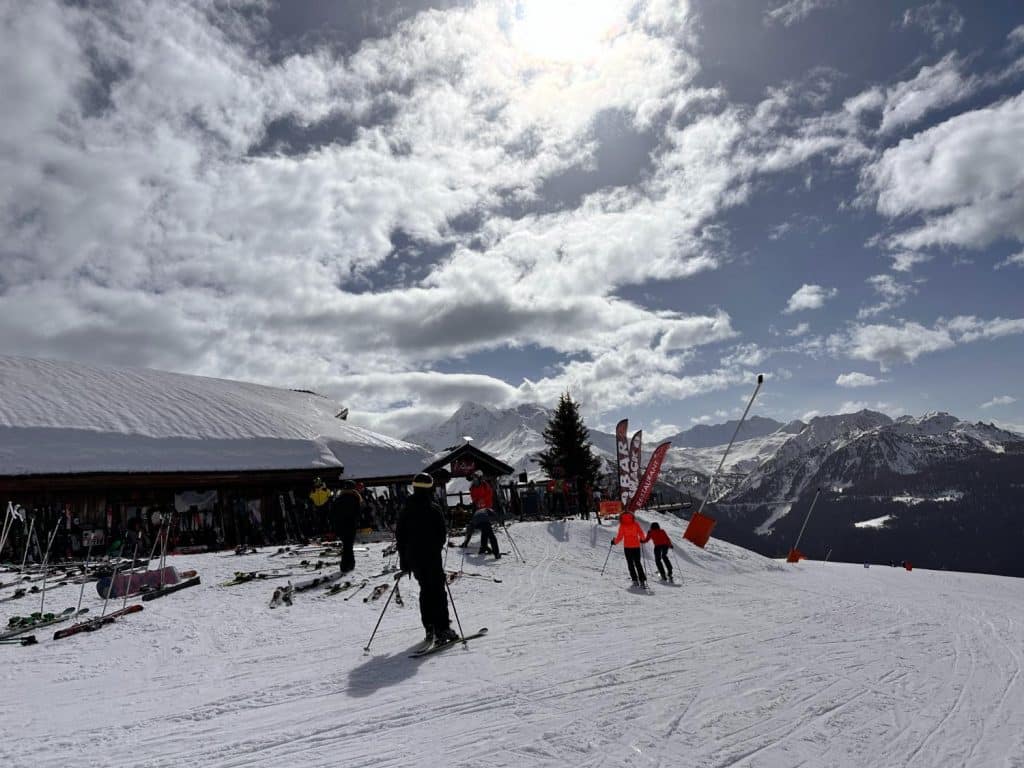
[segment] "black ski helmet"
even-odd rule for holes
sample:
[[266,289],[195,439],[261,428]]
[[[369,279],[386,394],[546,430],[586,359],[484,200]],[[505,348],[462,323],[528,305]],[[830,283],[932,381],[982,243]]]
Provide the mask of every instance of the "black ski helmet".
[[424,473],[419,473],[414,477],[412,485],[415,488],[431,489],[434,485],[434,479],[430,474]]

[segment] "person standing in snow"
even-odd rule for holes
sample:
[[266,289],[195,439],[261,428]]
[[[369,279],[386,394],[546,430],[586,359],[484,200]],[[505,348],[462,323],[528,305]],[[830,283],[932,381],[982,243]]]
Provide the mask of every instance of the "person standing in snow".
[[673,581],[673,570],[672,565],[667,556],[668,550],[674,548],[670,538],[657,522],[652,522],[646,538],[647,541],[651,541],[654,545],[655,562],[662,580]]
[[441,552],[446,545],[447,531],[443,513],[433,496],[434,480],[428,473],[418,473],[413,480],[413,494],[407,498],[399,515],[395,532],[401,571],[397,578],[411,573],[420,585],[419,603],[422,623],[426,633],[425,641],[440,644],[458,639],[458,635],[451,629],[447,603],[446,581]]
[[340,569],[344,574],[355,569],[354,543],[363,508],[363,498],[356,488],[355,483],[350,480],[343,480],[340,491],[330,503],[330,526],[342,543],[343,549],[340,565]]
[[479,554],[485,554],[489,551],[494,554],[496,559],[500,558],[499,546],[492,525],[492,518],[495,514],[493,490],[484,478],[482,471],[478,470],[474,473],[470,489],[470,495],[476,510],[467,525],[466,536],[460,547],[464,548],[468,546],[475,530],[481,530],[481,542]]
[[612,542],[612,546],[622,542],[629,572],[634,585],[646,588],[646,576],[641,559],[641,547],[647,538],[642,528],[636,521],[632,513],[624,512],[620,518],[618,531],[615,538]]

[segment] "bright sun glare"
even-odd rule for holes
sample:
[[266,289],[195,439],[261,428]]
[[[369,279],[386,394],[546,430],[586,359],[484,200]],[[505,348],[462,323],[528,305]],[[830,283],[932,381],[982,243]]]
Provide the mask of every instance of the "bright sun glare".
[[626,0],[520,0],[515,7],[515,19],[510,32],[510,39],[515,46],[530,56],[555,62],[571,63],[588,61],[599,56],[624,27],[629,4]]

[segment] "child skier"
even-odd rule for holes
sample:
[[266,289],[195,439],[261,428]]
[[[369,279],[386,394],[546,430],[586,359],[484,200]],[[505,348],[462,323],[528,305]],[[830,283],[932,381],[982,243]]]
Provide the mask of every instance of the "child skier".
[[619,528],[616,537],[612,542],[613,546],[623,541],[625,555],[630,574],[634,585],[646,588],[646,577],[641,560],[641,547],[647,538],[642,528],[635,520],[633,514],[624,511],[620,518]]
[[674,547],[669,536],[665,531],[661,529],[658,522],[651,523],[649,531],[645,539],[647,541],[651,541],[654,545],[655,562],[662,580],[673,581],[673,572],[672,565],[667,556],[668,550]]

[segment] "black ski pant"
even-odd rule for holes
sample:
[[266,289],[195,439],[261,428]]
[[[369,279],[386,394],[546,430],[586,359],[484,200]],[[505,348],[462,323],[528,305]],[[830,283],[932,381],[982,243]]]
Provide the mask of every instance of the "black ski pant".
[[354,544],[356,533],[356,528],[350,528],[342,530],[340,536],[343,548],[340,565],[340,570],[345,573],[352,571],[355,567]]
[[671,563],[667,555],[669,549],[669,545],[655,545],[654,550],[655,562],[658,569],[659,573],[663,579],[671,579],[673,575],[673,571]]
[[440,551],[414,563],[413,574],[419,584],[420,589],[419,604],[422,624],[426,630],[437,634],[447,631],[450,627],[446,587],[446,578],[442,563]]
[[565,517],[566,513],[566,505],[563,493],[553,492],[550,497],[550,514],[554,517]]
[[463,548],[467,548],[476,529],[476,526],[472,519],[466,524],[466,531],[464,540],[461,546]]
[[480,554],[484,554],[489,549],[491,553],[495,555],[496,558],[500,557],[500,552],[496,536],[493,527],[489,521],[484,521],[478,525],[481,535],[481,539]]
[[646,575],[641,560],[642,555],[640,547],[631,548],[627,546],[624,551],[631,578],[635,582],[646,583]]

